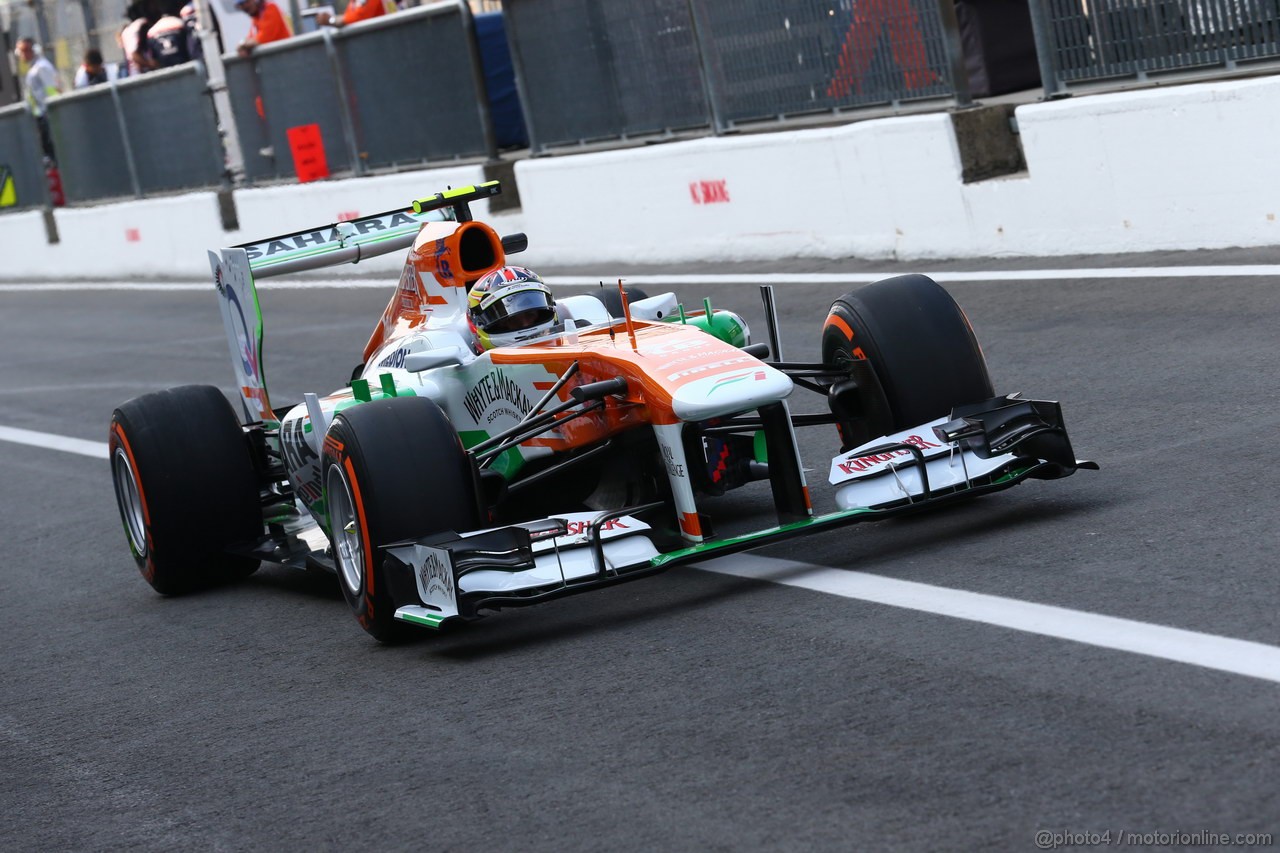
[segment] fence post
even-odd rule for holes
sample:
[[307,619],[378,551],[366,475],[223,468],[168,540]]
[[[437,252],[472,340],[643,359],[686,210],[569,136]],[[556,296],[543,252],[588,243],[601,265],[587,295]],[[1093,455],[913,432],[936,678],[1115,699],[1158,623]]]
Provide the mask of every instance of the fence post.
[[713,72],[704,38],[704,26],[700,20],[698,0],[688,0],[688,5],[695,46],[701,71],[703,93],[708,105],[709,114],[714,134],[722,135],[727,129],[722,115],[714,80]]
[[331,28],[323,26],[322,35],[326,53],[335,82],[340,108],[339,112],[344,140],[350,155],[354,174],[362,177],[366,172],[365,162],[359,149],[355,124],[351,111],[351,106],[344,72],[337,53]]
[[211,96],[218,123],[221,127],[223,149],[226,155],[227,179],[232,186],[242,183],[246,175],[245,161],[226,77],[225,69],[219,49],[218,37],[207,22],[212,21],[209,0],[197,0],[198,37],[202,48],[202,62],[208,90]]
[[943,32],[945,53],[956,104],[960,108],[971,107],[973,103],[954,0],[938,0],[937,7]]
[[124,115],[116,81],[113,79],[108,81],[112,101],[119,131],[121,136],[127,169],[129,174],[131,185],[136,198],[142,198],[143,196],[127,126]]
[[1028,4],[1033,31],[1034,40],[1045,99],[1056,98],[1063,94],[1055,63],[1054,44],[1050,21],[1045,6],[1046,0],[1029,0]]

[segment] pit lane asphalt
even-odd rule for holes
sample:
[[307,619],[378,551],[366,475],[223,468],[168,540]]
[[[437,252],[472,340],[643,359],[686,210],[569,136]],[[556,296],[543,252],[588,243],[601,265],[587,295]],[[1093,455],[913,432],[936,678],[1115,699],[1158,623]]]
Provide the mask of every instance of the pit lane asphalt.
[[[360,631],[334,588],[285,569],[266,567],[243,585],[172,600],[151,593],[129,560],[104,461],[0,442],[6,539],[0,709],[0,845],[7,849],[587,849],[1032,849],[1035,832],[1279,831],[1275,794],[1277,684],[953,619],[685,569],[601,592],[500,615],[405,648],[380,648]],[[1280,284],[1269,279],[1209,279],[968,282],[949,286],[977,328],[998,390],[1061,400],[1077,453],[1104,466],[1055,483],[1034,482],[942,513],[843,530],[764,549],[763,554],[1280,645],[1274,548],[1278,490],[1271,444],[1276,433]],[[199,381],[231,389],[224,338],[212,293],[98,292],[0,294],[1,424],[102,441],[113,405],[140,392]],[[341,384],[391,290],[264,291],[268,372],[277,399]],[[838,286],[777,287],[788,358],[814,357],[818,325]],[[758,271],[1067,268],[1068,260],[984,263],[741,265]],[[1081,267],[1276,262],[1274,251],[1080,259]],[[721,285],[679,295],[740,309],[763,336],[756,288]],[[802,434],[819,509],[832,436]],[[738,492],[711,510],[768,519],[766,496]]]

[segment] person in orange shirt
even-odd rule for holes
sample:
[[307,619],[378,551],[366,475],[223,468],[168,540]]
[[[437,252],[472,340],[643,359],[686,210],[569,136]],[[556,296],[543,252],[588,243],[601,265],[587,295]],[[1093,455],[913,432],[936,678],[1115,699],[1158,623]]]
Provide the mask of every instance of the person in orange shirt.
[[238,48],[239,55],[248,57],[257,46],[291,37],[294,32],[276,4],[270,0],[238,0],[236,6],[252,17],[252,24],[248,35]]
[[317,25],[339,27],[378,17],[396,11],[397,7],[392,0],[349,0],[343,15],[341,19],[333,17],[327,13],[321,13],[316,16]]

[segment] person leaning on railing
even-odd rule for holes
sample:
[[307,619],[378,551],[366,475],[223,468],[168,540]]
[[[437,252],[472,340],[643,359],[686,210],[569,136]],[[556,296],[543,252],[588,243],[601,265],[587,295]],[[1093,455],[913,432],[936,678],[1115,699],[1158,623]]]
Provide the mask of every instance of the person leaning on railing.
[[238,55],[248,57],[257,46],[288,38],[293,35],[292,29],[276,4],[270,0],[238,0],[236,7],[250,15],[252,22],[248,36],[238,47]]
[[167,14],[160,17],[147,31],[147,43],[151,54],[158,68],[168,68],[188,62],[192,59],[188,44],[188,30],[182,18],[176,15]]
[[156,66],[147,42],[147,33],[154,20],[150,4],[142,2],[133,2],[127,7],[125,15],[127,22],[118,35],[118,40],[126,60],[127,76],[136,76],[148,71],[153,70]]
[[109,76],[101,52],[93,47],[85,51],[82,63],[77,69],[74,80],[74,88],[79,89],[93,85],[108,82]]
[[320,12],[316,17],[316,23],[321,26],[328,26],[339,27],[374,18],[397,11],[396,4],[390,0],[349,0],[342,18],[333,17],[327,12]]

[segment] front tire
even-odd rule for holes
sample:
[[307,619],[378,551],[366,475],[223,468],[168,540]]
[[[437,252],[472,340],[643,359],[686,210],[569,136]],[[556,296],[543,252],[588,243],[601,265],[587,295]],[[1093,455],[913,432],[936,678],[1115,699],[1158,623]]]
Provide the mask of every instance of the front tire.
[[947,291],[925,275],[903,275],[877,282],[842,296],[833,303],[824,325],[821,342],[823,363],[837,365],[861,359],[868,361],[883,391],[885,406],[863,406],[873,421],[865,425],[870,438],[906,429],[950,413],[955,406],[989,400],[994,394],[985,359],[966,315]]
[[253,542],[264,533],[258,475],[249,444],[233,408],[214,386],[184,386],[137,397],[114,410],[109,433],[109,452],[117,501],[131,550],[142,575],[158,593],[177,594],[218,583],[244,578],[258,569],[258,560],[228,553],[228,546]]
[[445,531],[467,531],[480,526],[480,513],[472,465],[451,422],[437,404],[428,398],[404,397],[367,402],[347,409],[337,415],[326,436],[323,457],[325,492],[334,560],[343,594],[361,626],[380,642],[397,643],[417,634],[417,629],[394,618],[396,606],[384,564],[384,546]]

